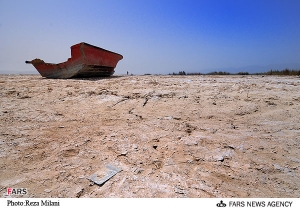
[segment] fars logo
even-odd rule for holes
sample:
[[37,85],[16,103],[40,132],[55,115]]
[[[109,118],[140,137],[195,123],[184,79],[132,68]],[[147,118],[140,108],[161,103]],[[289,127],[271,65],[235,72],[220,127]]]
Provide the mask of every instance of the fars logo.
[[219,204],[218,202],[216,205],[218,207],[226,207],[226,205],[223,201],[222,199]]
[[10,195],[26,195],[27,193],[27,189],[25,188],[7,188],[7,194]]

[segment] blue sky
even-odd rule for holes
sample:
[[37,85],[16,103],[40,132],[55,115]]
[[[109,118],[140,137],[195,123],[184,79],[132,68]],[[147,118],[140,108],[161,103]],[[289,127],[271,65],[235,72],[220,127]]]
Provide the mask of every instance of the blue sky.
[[165,74],[179,71],[194,72],[207,72],[216,69],[226,69],[233,71],[246,66],[281,66],[290,67],[298,63],[300,67],[300,0],[200,0],[196,1],[188,0],[94,0],[0,0],[0,73],[36,73],[35,67],[27,65],[23,61],[40,58],[47,62],[57,63],[66,61],[70,56],[70,46],[80,42],[85,42],[122,54],[125,58],[119,62],[116,69],[116,74],[123,74],[127,71],[134,74],[157,73]]

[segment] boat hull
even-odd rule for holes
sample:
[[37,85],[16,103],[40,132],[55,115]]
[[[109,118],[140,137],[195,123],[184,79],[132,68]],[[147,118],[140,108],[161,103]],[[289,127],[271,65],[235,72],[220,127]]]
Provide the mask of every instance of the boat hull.
[[114,70],[119,60],[123,59],[123,56],[114,52],[109,51],[83,42],[78,44],[71,46],[71,57],[65,62],[56,64],[50,63],[46,63],[40,59],[35,59],[31,61],[26,61],[26,63],[32,64],[43,77],[50,78],[62,78],[62,79],[78,77],[89,77],[110,76],[114,74]]

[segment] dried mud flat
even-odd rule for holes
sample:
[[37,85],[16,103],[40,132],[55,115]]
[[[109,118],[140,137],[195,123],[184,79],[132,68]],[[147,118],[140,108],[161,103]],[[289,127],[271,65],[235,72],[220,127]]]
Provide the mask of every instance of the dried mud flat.
[[[6,197],[6,187],[28,188],[28,194],[20,197],[300,197],[300,113],[300,77],[225,76],[117,76],[106,79],[80,79],[60,80],[44,79],[37,75],[0,75],[0,106],[0,183],[1,197]],[[93,174],[103,170],[108,164],[123,169],[101,186],[92,183],[88,178]]]

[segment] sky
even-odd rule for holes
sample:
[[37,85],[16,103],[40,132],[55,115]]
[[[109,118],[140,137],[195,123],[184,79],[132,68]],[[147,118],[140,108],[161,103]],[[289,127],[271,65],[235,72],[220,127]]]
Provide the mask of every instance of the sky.
[[240,69],[252,71],[265,68],[289,68],[300,67],[300,0],[294,0],[133,0],[0,0],[0,73],[10,74],[17,73],[38,73],[32,65],[25,64],[25,60],[30,60],[38,58],[50,63],[58,63],[66,61],[70,56],[70,47],[76,43],[85,42],[123,55],[123,60],[119,61],[114,74],[124,74],[128,72],[134,74],[166,74],[180,71],[205,73],[216,70],[225,69],[234,73]]

